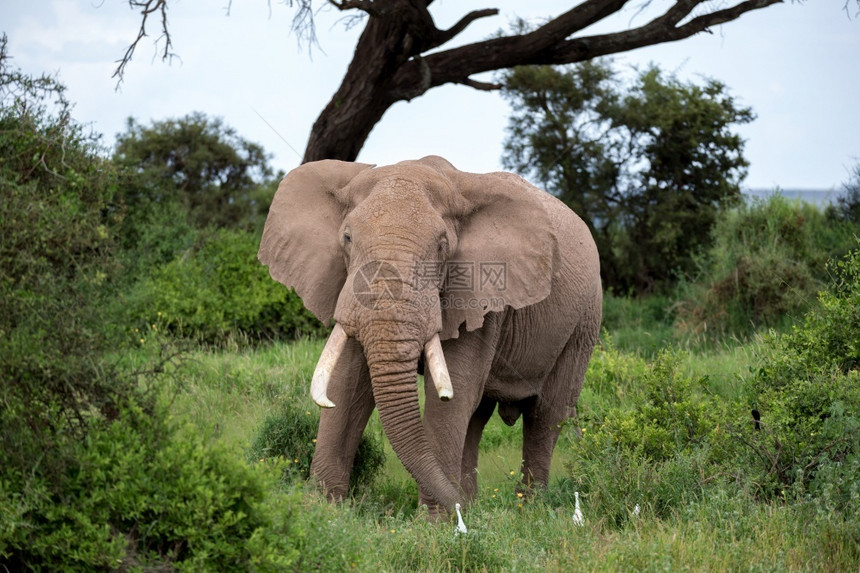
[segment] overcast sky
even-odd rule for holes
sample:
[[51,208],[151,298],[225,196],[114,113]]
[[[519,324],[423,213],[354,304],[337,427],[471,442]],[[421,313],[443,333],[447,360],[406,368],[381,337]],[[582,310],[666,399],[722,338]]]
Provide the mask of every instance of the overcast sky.
[[[74,116],[102,134],[110,146],[130,115],[144,123],[199,111],[222,118],[245,138],[262,144],[273,156],[273,167],[288,170],[298,165],[313,121],[339,85],[362,25],[346,31],[337,11],[325,8],[317,14],[318,48],[299,47],[290,29],[293,10],[278,0],[233,0],[230,15],[226,15],[227,0],[175,0],[170,4],[169,23],[177,59],[168,65],[161,62],[153,45],[160,23],[153,21],[118,92],[112,75],[116,62],[136,35],[140,20],[124,0],[0,0],[0,31],[8,33],[8,48],[15,64],[30,73],[57,72],[76,106]],[[850,167],[860,161],[860,20],[854,0],[847,15],[842,0],[814,1],[773,6],[744,16],[713,31],[681,42],[646,48],[615,58],[619,66],[656,64],[688,81],[710,76],[725,83],[742,104],[752,107],[759,118],[738,130],[747,141],[745,154],[751,163],[746,188],[835,189],[848,179]],[[382,165],[431,154],[443,155],[461,169],[478,172],[498,170],[509,107],[499,95],[460,86],[442,86],[409,103],[397,103],[374,128],[358,160]],[[437,0],[431,8],[439,28],[449,27],[470,9],[498,7],[501,15],[476,22],[451,45],[480,40],[509,25],[516,15],[534,20],[561,13],[574,4],[569,1],[504,1],[460,2]],[[648,16],[629,11],[611,23],[614,29],[643,24]],[[610,31],[605,23],[596,31]],[[655,7],[667,2],[654,0]]]

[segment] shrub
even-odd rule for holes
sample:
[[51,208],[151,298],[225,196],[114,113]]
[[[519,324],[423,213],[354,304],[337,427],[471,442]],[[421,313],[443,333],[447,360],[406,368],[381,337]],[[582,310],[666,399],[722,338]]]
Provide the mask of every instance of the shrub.
[[[660,352],[651,364],[610,349],[596,353],[589,375],[589,384],[597,395],[581,413],[577,423],[584,427],[581,436],[570,441],[574,460],[569,467],[571,490],[578,489],[589,498],[590,511],[606,516],[610,522],[621,524],[637,504],[648,508],[659,516],[666,516],[671,509],[700,496],[704,489],[703,476],[717,475],[720,464],[731,456],[724,421],[728,407],[705,392],[705,378],[695,379],[684,373],[681,365],[683,354],[670,351]],[[602,409],[595,408],[594,403],[602,404]]]
[[860,498],[860,384],[860,251],[853,251],[845,259],[830,264],[833,279],[819,297],[820,306],[807,313],[803,323],[782,336],[771,336],[771,346],[751,381],[750,404],[760,412],[762,429],[748,444],[755,455],[752,459],[761,475],[767,495],[781,494],[789,485],[795,494],[814,497],[837,509],[848,509]]
[[258,236],[242,231],[219,230],[203,236],[196,246],[170,262],[156,269],[151,276],[142,278],[128,296],[126,312],[130,321],[139,327],[159,322],[176,334],[198,338],[206,342],[216,342],[228,333],[243,333],[254,339],[326,334],[325,328],[302,304],[297,295],[270,278],[267,269],[257,261]]
[[[253,439],[249,453],[249,459],[253,461],[275,459],[285,460],[284,479],[289,482],[309,479],[310,467],[314,451],[319,421],[319,411],[304,410],[290,402],[284,402],[279,411],[266,417]],[[369,486],[385,465],[385,457],[382,442],[370,433],[364,433],[357,451],[350,476],[350,488]]]
[[52,464],[51,446],[58,433],[83,432],[88,417],[99,414],[111,417],[123,397],[137,392],[134,385],[120,377],[101,361],[101,355],[110,347],[114,334],[104,311],[117,275],[115,230],[122,217],[113,204],[118,172],[101,157],[97,137],[85,131],[70,115],[71,104],[65,99],[63,86],[50,76],[30,77],[9,66],[5,35],[0,40],[0,247],[0,402],[4,414],[0,418],[0,468],[12,463],[23,469],[39,463]]
[[755,199],[725,213],[718,219],[713,235],[713,244],[702,257],[700,274],[693,283],[682,284],[676,326],[683,332],[706,333],[717,335],[747,334],[762,326],[776,326],[788,318],[801,315],[815,299],[815,293],[827,276],[822,272],[828,259],[840,253],[851,232],[851,224],[831,222],[817,207],[775,194],[763,200]]
[[59,482],[44,473],[39,465],[30,472],[4,471],[0,486],[0,561],[11,570],[32,569],[76,571],[167,568],[181,570],[286,569],[296,563],[305,532],[295,525],[301,502],[299,494],[271,494],[271,476],[266,467],[250,468],[237,459],[232,452],[184,433],[181,441],[169,426],[132,405],[124,408],[112,423],[93,423],[85,441],[64,440],[61,446],[67,468]]

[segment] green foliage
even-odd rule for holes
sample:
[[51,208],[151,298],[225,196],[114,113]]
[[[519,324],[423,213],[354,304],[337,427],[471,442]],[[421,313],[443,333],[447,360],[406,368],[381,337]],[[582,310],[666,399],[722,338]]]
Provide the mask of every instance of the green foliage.
[[113,257],[116,247],[115,229],[121,218],[113,202],[117,181],[116,170],[100,156],[98,140],[72,119],[63,86],[49,76],[34,78],[11,67],[6,51],[6,36],[0,40],[0,247],[0,405],[1,467],[14,464],[24,469],[40,462],[33,455],[44,451],[47,465],[53,460],[49,446],[57,433],[83,430],[86,418],[99,413],[111,417],[117,401],[137,390],[99,360],[112,339],[111,327],[105,323],[104,303],[112,295],[117,266]]
[[[306,410],[287,400],[278,411],[266,417],[253,439],[250,446],[249,459],[263,461],[271,459],[285,460],[284,478],[286,481],[307,480],[310,475],[310,466],[314,452],[319,421],[319,414],[317,410]],[[385,455],[381,441],[371,433],[366,432],[362,437],[354,460],[350,478],[350,488],[365,487],[371,484],[385,464]]]
[[298,494],[279,494],[271,491],[271,471],[247,467],[228,449],[205,444],[200,438],[177,439],[175,432],[164,423],[132,406],[123,409],[114,422],[93,424],[85,440],[63,440],[61,447],[67,465],[61,483],[44,474],[42,465],[29,472],[5,472],[0,480],[0,502],[7,511],[0,512],[0,561],[15,570],[24,568],[63,571],[80,571],[167,567],[185,571],[250,569],[283,570],[297,563],[305,531],[297,524],[300,502]]
[[728,412],[727,404],[708,393],[706,378],[694,378],[684,369],[685,354],[664,350],[651,362],[617,351],[610,345],[595,352],[587,377],[590,393],[584,393],[577,424],[583,426],[580,437],[571,438],[570,448],[573,458],[568,468],[570,479],[564,490],[569,498],[575,488],[587,497],[591,511],[619,526],[629,520],[636,505],[643,511],[663,519],[704,494],[703,476],[719,474],[719,467],[730,455],[729,439],[723,421]]
[[719,209],[740,197],[739,184],[746,172],[742,139],[731,129],[754,119],[750,109],[739,106],[721,83],[710,79],[702,86],[687,84],[652,67],[640,73],[634,83],[625,86],[607,62],[591,61],[568,67],[518,67],[504,74],[505,93],[513,106],[502,164],[540,182],[546,189],[570,205],[590,225],[599,247],[605,285],[623,292],[633,289],[642,293],[671,283],[674,274],[692,269],[694,253],[706,244]]
[[603,298],[602,328],[611,333],[612,346],[617,349],[640,353],[651,356],[656,354],[662,349],[675,342],[674,317],[674,302],[664,295],[654,294],[642,297],[618,296],[606,291]]
[[[195,227],[195,222],[186,208],[179,200],[171,199],[145,200],[146,192],[134,190],[151,184],[146,179],[146,174],[125,170],[121,174],[119,186],[121,203],[124,215],[122,222],[118,229],[119,245],[120,249],[117,255],[123,267],[123,281],[127,288],[159,267],[170,263],[173,259],[192,248],[202,232]],[[138,200],[130,201],[130,197],[139,196]]]
[[844,259],[830,265],[833,279],[819,296],[820,306],[807,313],[802,325],[796,326],[789,333],[774,338],[761,366],[751,381],[751,403],[760,411],[763,429],[750,444],[757,455],[764,483],[776,489],[792,486],[794,492],[822,500],[834,509],[847,510],[860,500],[860,358],[860,251],[855,250]]
[[244,231],[219,230],[203,235],[195,247],[155,270],[137,283],[125,302],[125,310],[130,322],[140,329],[156,323],[173,332],[215,343],[229,333],[243,333],[254,339],[324,334],[325,328],[302,304],[297,295],[270,278],[267,269],[257,261],[258,236]]
[[126,132],[118,135],[114,159],[116,163],[138,173],[142,183],[126,190],[124,200],[132,209],[149,204],[162,204],[178,201],[189,215],[194,225],[201,228],[208,226],[228,227],[243,226],[249,229],[260,229],[274,189],[271,169],[268,164],[269,157],[261,147],[242,138],[219,118],[208,118],[198,111],[178,119],[155,121],[149,126],[144,126],[129,118]]
[[791,201],[776,193],[763,200],[753,199],[723,213],[718,219],[713,232],[713,242],[700,260],[700,272],[694,282],[681,284],[677,326],[682,331],[715,335],[746,334],[762,326],[775,326],[786,318],[800,315],[815,300],[815,293],[826,277],[822,271],[827,260],[842,253],[851,236],[851,224],[830,221],[819,209],[807,203]]

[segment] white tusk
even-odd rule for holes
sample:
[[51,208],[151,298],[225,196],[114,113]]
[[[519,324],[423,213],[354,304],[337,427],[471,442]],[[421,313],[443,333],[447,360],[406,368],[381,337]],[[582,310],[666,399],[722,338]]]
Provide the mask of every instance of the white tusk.
[[322,352],[314,372],[312,380],[310,393],[313,400],[318,406],[325,408],[332,408],[336,405],[327,398],[327,389],[332,372],[338,360],[344,349],[348,336],[340,325],[336,324]]
[[439,398],[443,401],[450,401],[453,397],[453,389],[449,373],[441,345],[439,334],[435,334],[425,345],[424,351],[428,369],[431,374]]

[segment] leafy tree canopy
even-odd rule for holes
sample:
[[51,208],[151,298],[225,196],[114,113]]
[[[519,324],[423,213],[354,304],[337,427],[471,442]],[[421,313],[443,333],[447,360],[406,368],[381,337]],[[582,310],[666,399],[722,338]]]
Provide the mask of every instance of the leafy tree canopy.
[[707,242],[718,208],[739,198],[739,186],[748,165],[743,156],[743,141],[732,129],[753,119],[752,111],[737,104],[721,83],[709,79],[703,86],[687,84],[652,67],[639,73],[633,81],[625,82],[608,62],[595,60],[568,67],[518,67],[503,73],[504,93],[513,107],[503,159],[504,166],[535,180],[578,212],[594,232],[601,253],[606,285],[621,290],[647,291],[670,280],[674,272],[691,270],[693,253]]
[[210,118],[198,111],[181,118],[155,121],[147,127],[129,117],[126,131],[118,136],[114,158],[117,163],[136,171],[141,175],[141,183],[125,198],[129,204],[135,205],[145,201],[164,202],[177,199],[191,215],[193,223],[200,228],[209,225],[224,227],[246,223],[257,215],[269,202],[259,195],[271,195],[273,184],[273,173],[269,163],[270,156],[260,145],[245,140],[219,118]]

